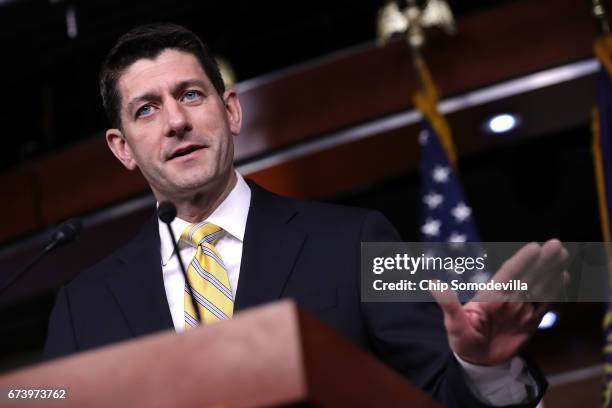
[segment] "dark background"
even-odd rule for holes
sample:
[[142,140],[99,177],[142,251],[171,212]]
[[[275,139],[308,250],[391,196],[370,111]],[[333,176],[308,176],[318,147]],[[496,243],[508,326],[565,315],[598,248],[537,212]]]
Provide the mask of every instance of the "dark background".
[[[3,136],[3,147],[0,151],[0,171],[50,151],[73,144],[105,128],[106,120],[98,93],[97,82],[98,69],[106,53],[119,36],[138,24],[161,21],[169,21],[184,25],[196,33],[219,55],[229,60],[239,81],[250,79],[362,43],[373,41],[376,36],[376,13],[383,3],[379,0],[314,0],[298,3],[274,1],[174,1],[164,0],[138,1],[98,0],[76,1],[0,0],[0,49],[2,53],[0,68],[0,120]],[[510,1],[480,0],[470,1],[450,0],[450,4],[457,17],[470,13],[476,13]],[[77,38],[68,38],[65,10],[74,7],[77,24]]]

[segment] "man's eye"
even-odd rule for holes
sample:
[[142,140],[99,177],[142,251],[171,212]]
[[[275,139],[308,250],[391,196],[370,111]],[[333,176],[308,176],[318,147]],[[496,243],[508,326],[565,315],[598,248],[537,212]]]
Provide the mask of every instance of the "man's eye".
[[151,105],[145,105],[141,107],[136,111],[136,117],[140,117],[148,115],[152,113],[153,109]]
[[193,90],[191,90],[184,93],[183,98],[186,101],[194,101],[199,99],[201,95],[200,92]]

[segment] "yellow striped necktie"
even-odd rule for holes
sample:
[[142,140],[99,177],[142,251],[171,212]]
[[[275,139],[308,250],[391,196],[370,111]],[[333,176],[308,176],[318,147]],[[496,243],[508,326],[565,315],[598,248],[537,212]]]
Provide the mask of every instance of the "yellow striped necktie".
[[185,283],[184,294],[184,308],[185,330],[190,329],[198,325],[188,285],[190,285],[203,323],[208,324],[213,322],[230,318],[233,314],[234,300],[227,272],[220,255],[214,246],[217,241],[222,235],[224,231],[219,227],[211,223],[203,222],[196,224],[191,224],[182,233],[181,240],[196,248],[196,253],[187,270],[188,282]]

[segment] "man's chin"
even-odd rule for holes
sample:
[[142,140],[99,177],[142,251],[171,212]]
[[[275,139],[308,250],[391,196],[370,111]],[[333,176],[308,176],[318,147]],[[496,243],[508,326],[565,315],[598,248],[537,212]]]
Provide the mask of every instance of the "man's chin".
[[200,177],[201,178],[196,178],[187,180],[183,179],[178,183],[175,186],[174,190],[178,196],[187,197],[199,194],[208,194],[220,189],[220,185],[222,185],[222,181],[212,178],[208,177],[204,178]]
[[180,195],[184,196],[188,196],[200,193],[208,193],[214,190],[214,183],[210,180],[201,180],[199,181],[194,181],[183,183],[177,186],[175,191]]
[[199,171],[193,171],[178,173],[166,178],[167,184],[163,195],[168,197],[169,200],[184,199],[189,199],[202,194],[222,194],[225,188],[225,184],[228,182],[229,178],[220,176],[219,174],[211,174],[200,169]]

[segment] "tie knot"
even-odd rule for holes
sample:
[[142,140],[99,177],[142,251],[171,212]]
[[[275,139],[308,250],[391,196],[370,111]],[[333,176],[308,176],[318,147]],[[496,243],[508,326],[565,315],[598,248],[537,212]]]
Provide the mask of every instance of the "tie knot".
[[214,224],[206,222],[202,222],[197,224],[191,224],[182,232],[180,240],[196,247],[206,242],[214,245],[222,235],[223,231],[220,227]]

